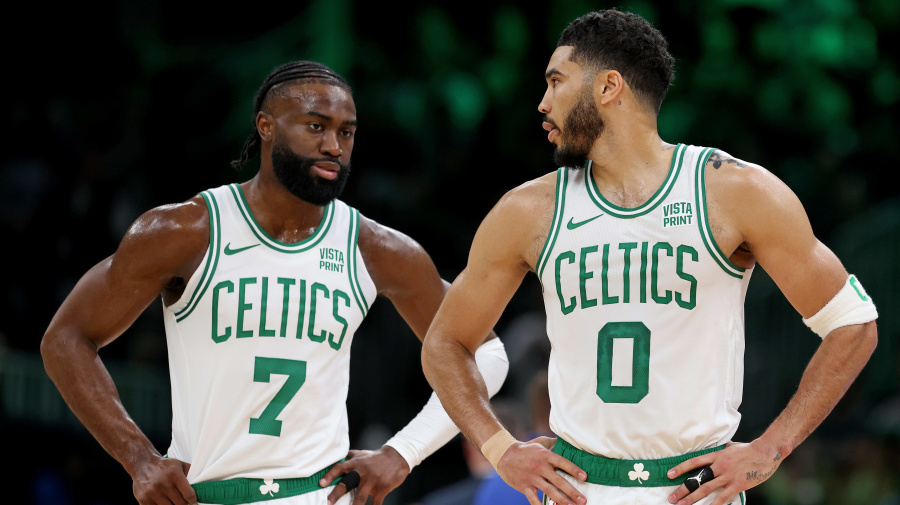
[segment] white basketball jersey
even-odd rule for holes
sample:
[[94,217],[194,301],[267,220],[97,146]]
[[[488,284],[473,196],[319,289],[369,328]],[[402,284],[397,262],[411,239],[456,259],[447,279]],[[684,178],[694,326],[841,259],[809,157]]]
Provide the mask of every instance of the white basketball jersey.
[[591,174],[590,162],[584,170],[559,169],[553,226],[538,262],[552,350],[549,363],[550,425],[556,434],[582,450],[609,458],[648,459],[670,457],[728,442],[738,427],[742,394],[744,337],[743,302],[751,272],[732,264],[714,242],[707,219],[704,166],[713,149],[678,144],[665,182],[647,202],[637,208],[624,208],[611,204],[600,194]]
[[268,235],[255,220],[239,186],[234,184],[201,192],[210,213],[210,244],[205,258],[188,282],[180,301],[164,309],[173,402],[173,434],[168,456],[191,463],[188,479],[191,483],[240,477],[272,479],[306,477],[345,457],[349,448],[346,400],[348,390],[350,350],[353,336],[377,293],[357,246],[359,219],[358,212],[337,199],[326,206],[322,221],[312,235],[299,243],[285,244]]

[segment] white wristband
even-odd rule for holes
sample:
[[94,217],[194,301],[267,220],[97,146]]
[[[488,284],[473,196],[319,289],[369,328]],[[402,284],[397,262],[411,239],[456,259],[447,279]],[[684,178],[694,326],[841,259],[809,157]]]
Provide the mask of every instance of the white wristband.
[[821,309],[814,315],[809,318],[804,318],[803,322],[814,332],[822,338],[824,338],[835,329],[848,325],[861,324],[875,320],[878,316],[877,309],[861,284],[854,275],[850,275],[841,290]]
[[[416,466],[459,433],[458,428],[443,408],[436,394],[434,392],[419,414],[400,431],[384,444],[395,449],[408,463],[410,470]],[[481,345],[474,354],[477,366],[481,373],[490,396],[495,395],[500,389],[508,373],[509,364],[504,346],[498,337]]]

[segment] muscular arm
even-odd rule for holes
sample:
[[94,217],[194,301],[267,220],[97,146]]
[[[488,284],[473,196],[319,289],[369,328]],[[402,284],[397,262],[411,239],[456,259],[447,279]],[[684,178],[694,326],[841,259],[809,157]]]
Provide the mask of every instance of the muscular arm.
[[[421,246],[409,237],[361,216],[360,222],[359,249],[379,295],[389,299],[419,339],[423,340],[449,284],[440,277],[431,258]],[[416,464],[453,438],[459,431],[444,411],[436,397],[432,395],[425,407],[406,427],[377,451],[351,451],[347,460],[333,467],[320,481],[320,485],[328,485],[336,476],[356,470],[361,476],[359,489],[353,502],[362,505],[371,494],[373,505],[379,505],[387,494],[401,483]],[[484,346],[479,359],[482,369],[492,377],[492,393],[497,393],[505,378],[508,365],[504,351],[498,339],[492,346]],[[480,334],[476,348],[497,338],[490,327]],[[332,503],[343,494],[343,488],[339,485],[327,500]]]
[[475,235],[466,267],[452,284],[429,330],[423,349],[423,366],[425,374],[444,406],[466,437],[479,447],[503,426],[491,410],[489,398],[480,373],[475,366],[474,353],[480,342],[479,336],[494,326],[530,268],[525,256],[530,240],[529,219],[520,215],[522,206],[514,194],[507,194],[484,220]]
[[[707,187],[710,198],[711,215],[715,211],[721,235],[720,244],[732,251],[739,248],[747,253],[764,268],[800,315],[810,317],[820,310],[844,285],[848,274],[835,254],[815,237],[804,209],[794,193],[771,173],[758,166],[741,162],[721,153],[717,159],[711,160],[707,167]],[[825,419],[858,375],[874,350],[877,340],[875,322],[838,328],[827,335],[807,366],[796,392],[785,408],[761,436],[749,444],[736,444],[720,454],[709,455],[702,461],[691,460],[675,468],[676,474],[716,461],[712,467],[717,478],[687,498],[684,503],[692,503],[717,488],[723,488],[722,494],[712,505],[721,505],[728,497],[765,481],[788,455]],[[681,486],[669,501],[682,500],[688,493]]]
[[[379,295],[389,299],[420,341],[423,341],[447,289],[447,284],[440,276],[432,260],[422,246],[404,234],[361,216],[360,223],[359,248]],[[490,327],[480,335],[479,346],[483,340],[497,338]]]
[[[169,287],[178,288],[178,279],[186,279],[202,258],[208,239],[208,223],[203,202],[192,201],[184,204],[154,209],[141,216],[132,226],[114,254],[91,268],[79,281],[54,316],[41,342],[41,351],[46,370],[73,412],[110,455],[120,463],[135,481],[135,494],[141,503],[156,503],[160,493],[178,492],[180,496],[167,499],[193,499],[193,491],[188,485],[179,462],[160,467],[161,456],[124,409],[114,384],[98,354],[99,349],[116,339],[128,328],[152,301]],[[146,490],[141,483],[154,479],[159,472],[182,472],[177,487],[156,491]]]
[[[474,238],[466,268],[453,283],[426,337],[422,358],[425,374],[447,411],[468,439],[479,449],[489,439],[504,428],[491,408],[485,384],[475,365],[473,353],[485,331],[494,326],[524,277],[536,265],[540,249],[549,232],[555,198],[555,173],[515,189],[505,195],[483,221]],[[555,468],[561,468],[573,475],[581,475],[581,470],[538,443],[518,443],[507,449],[496,468],[506,482],[525,494],[533,505],[538,503],[536,492],[539,488],[557,503],[569,504],[584,498],[556,473]]]

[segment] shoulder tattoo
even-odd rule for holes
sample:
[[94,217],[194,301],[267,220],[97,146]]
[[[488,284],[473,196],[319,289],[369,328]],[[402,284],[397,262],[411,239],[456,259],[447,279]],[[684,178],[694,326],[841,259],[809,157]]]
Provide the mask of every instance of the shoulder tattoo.
[[718,150],[716,150],[709,156],[708,162],[712,162],[714,169],[719,169],[723,163],[729,163],[737,165],[739,167],[748,167],[747,163],[744,162]]

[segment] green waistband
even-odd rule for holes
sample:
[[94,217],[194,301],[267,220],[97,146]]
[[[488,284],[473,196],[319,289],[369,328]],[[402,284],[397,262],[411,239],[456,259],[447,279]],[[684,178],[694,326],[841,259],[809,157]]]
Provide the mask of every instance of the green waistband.
[[671,468],[693,457],[723,449],[725,445],[701,450],[678,456],[660,459],[646,460],[624,460],[608,458],[591,454],[576,448],[561,438],[558,438],[553,451],[567,459],[587,473],[587,482],[602,485],[625,487],[650,487],[673,486],[682,484],[687,476],[683,475],[670,480],[666,474]]
[[[259,502],[300,495],[321,489],[318,482],[334,464],[329,466],[312,475],[304,478],[274,479],[238,478],[220,481],[212,481],[196,483],[192,485],[198,497],[198,502],[207,504],[234,505]],[[342,479],[338,476],[331,484],[337,484]]]

